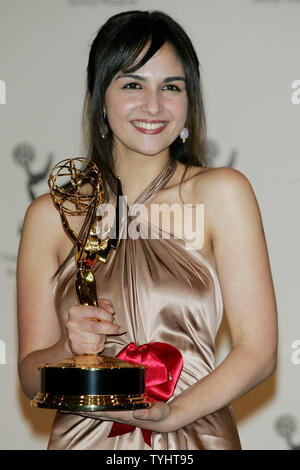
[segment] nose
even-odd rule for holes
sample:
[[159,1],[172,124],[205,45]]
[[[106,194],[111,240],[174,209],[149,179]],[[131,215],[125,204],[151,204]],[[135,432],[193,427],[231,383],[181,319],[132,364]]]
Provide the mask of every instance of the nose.
[[162,98],[160,94],[159,90],[146,90],[148,91],[144,93],[143,98],[141,105],[141,111],[142,111],[152,116],[159,114],[163,109],[163,105]]

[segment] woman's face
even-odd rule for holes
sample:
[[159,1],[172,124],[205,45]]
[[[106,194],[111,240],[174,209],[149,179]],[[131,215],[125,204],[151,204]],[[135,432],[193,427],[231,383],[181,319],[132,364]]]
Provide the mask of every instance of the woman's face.
[[146,155],[155,155],[168,151],[170,145],[178,136],[185,123],[188,104],[185,83],[185,74],[181,63],[170,45],[166,44],[144,65],[132,74],[117,73],[107,89],[105,97],[105,105],[108,121],[114,136],[114,151],[134,153]]

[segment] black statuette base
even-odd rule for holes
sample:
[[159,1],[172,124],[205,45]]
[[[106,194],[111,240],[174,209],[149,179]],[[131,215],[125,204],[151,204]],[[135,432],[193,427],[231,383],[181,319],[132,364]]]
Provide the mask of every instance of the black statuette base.
[[89,411],[112,410],[125,410],[147,408],[151,406],[144,395],[145,385],[145,368],[136,367],[112,368],[91,368],[61,367],[52,367],[48,365],[40,368],[41,376],[41,392],[36,395],[30,404],[34,407],[53,409],[57,409],[65,411],[75,411],[82,410]]

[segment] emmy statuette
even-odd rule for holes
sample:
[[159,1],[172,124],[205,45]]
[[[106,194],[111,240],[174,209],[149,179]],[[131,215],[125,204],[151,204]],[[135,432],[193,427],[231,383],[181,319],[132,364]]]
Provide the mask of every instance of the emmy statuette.
[[[94,353],[65,359],[56,363],[44,364],[40,365],[41,381],[41,390],[30,403],[33,407],[57,409],[65,411],[76,411],[125,410],[147,408],[152,404],[145,398],[145,366],[131,363],[116,358]],[[97,166],[85,158],[80,157],[72,159],[66,159],[56,165],[52,170],[48,181],[50,192],[55,206],[59,211],[64,230],[73,242],[76,267],[75,287],[77,298],[80,304],[98,306],[98,297],[96,281],[93,270],[97,262],[104,263],[108,261],[112,248],[116,248],[117,240],[119,236],[119,197],[121,193],[121,184],[118,180],[118,189],[115,222],[115,238],[108,236],[103,240],[98,237],[98,229],[100,218],[97,214],[97,210],[104,201],[104,189],[101,174]],[[71,228],[67,216],[85,216],[85,221],[79,234]],[[63,183],[58,185],[58,180]]]

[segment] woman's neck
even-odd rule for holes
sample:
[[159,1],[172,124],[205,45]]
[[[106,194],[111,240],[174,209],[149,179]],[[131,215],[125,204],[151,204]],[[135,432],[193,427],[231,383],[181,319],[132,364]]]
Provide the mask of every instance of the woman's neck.
[[120,177],[123,195],[127,197],[127,204],[129,205],[133,203],[142,192],[162,171],[165,167],[169,159],[169,152],[165,152],[158,155],[151,156],[141,155],[118,155],[115,159],[115,173]]

